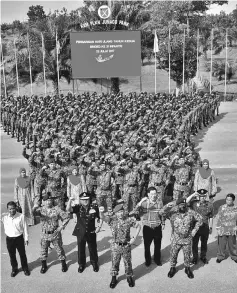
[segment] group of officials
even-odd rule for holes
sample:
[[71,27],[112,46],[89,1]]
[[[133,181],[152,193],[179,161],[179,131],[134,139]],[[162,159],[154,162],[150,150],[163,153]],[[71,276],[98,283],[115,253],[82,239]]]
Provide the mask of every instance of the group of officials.
[[[86,263],[85,247],[87,242],[90,255],[90,261],[95,272],[99,271],[96,237],[104,221],[110,226],[112,234],[111,251],[112,267],[110,288],[116,287],[120,261],[123,256],[128,284],[133,287],[134,283],[131,259],[131,246],[135,241],[141,229],[140,219],[142,219],[146,267],[151,264],[150,244],[154,241],[154,262],[161,267],[161,241],[166,219],[170,220],[172,229],[171,252],[169,278],[175,276],[178,252],[182,249],[184,253],[185,272],[190,279],[194,277],[190,269],[191,253],[193,265],[198,262],[198,243],[200,237],[202,242],[200,259],[207,265],[206,259],[208,235],[212,232],[213,200],[217,191],[214,173],[207,160],[202,161],[190,138],[218,116],[219,99],[214,95],[181,95],[177,97],[170,95],[155,95],[141,92],[138,96],[137,93],[112,95],[85,94],[77,96],[70,93],[66,96],[30,97],[14,97],[2,98],[1,114],[3,129],[25,145],[22,155],[29,161],[29,177],[23,167],[15,181],[15,200],[7,204],[9,213],[2,218],[7,236],[7,245],[11,261],[13,278],[18,272],[18,265],[16,259],[16,247],[20,253],[23,271],[29,275],[24,246],[23,233],[28,244],[28,225],[34,225],[36,216],[40,216],[41,226],[41,250],[40,257],[42,262],[41,273],[47,272],[47,262],[48,250],[52,242],[62,264],[62,271],[66,273],[67,267],[61,232],[69,222],[72,214],[76,225],[72,235],[77,236],[79,273],[84,271]],[[237,262],[236,245],[234,239],[236,232],[236,222],[231,231],[233,237],[223,240],[222,249],[226,242],[232,244],[231,257]],[[226,199],[232,209],[235,198],[233,194],[229,194]],[[137,229],[135,236],[131,240],[130,233],[131,226]],[[237,213],[233,207],[232,222],[236,221]],[[220,223],[227,219],[224,208]],[[222,250],[218,261],[223,260]]]

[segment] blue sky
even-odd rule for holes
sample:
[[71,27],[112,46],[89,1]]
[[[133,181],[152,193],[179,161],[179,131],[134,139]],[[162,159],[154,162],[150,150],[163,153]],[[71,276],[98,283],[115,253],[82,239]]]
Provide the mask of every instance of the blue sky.
[[[7,23],[11,22],[15,20],[21,20],[19,21],[27,20],[27,13],[31,5],[40,5],[44,7],[46,14],[51,10],[52,11],[57,10],[61,10],[64,6],[69,12],[81,6],[83,2],[79,0],[69,1],[62,1],[58,0],[52,1],[39,1],[35,0],[23,1],[17,0],[13,1],[7,0],[1,0],[1,23],[7,22]],[[229,13],[235,9],[237,4],[237,0],[233,0],[226,4],[219,6],[215,4],[211,6],[211,10],[207,13],[219,14],[222,9],[227,13]]]

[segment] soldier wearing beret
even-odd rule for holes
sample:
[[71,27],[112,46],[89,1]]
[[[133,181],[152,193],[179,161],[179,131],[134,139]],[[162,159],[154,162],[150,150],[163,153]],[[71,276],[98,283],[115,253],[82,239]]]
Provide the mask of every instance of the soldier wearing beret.
[[[141,227],[139,223],[132,217],[126,217],[124,208],[122,200],[114,207],[114,215],[109,215],[105,216],[103,207],[100,208],[100,217],[109,224],[112,232],[111,253],[112,251],[112,264],[111,273],[112,279],[110,284],[110,288],[115,288],[117,281],[116,277],[119,272],[119,268],[121,257],[123,257],[125,268],[125,272],[127,277],[127,281],[130,287],[134,287],[135,283],[133,279],[133,274],[131,256],[131,246],[135,241],[140,231]],[[136,233],[134,238],[130,239],[130,231],[131,227],[136,228]]]
[[[63,211],[58,207],[53,206],[53,198],[51,193],[47,192],[46,196],[42,199],[45,201],[45,206],[41,207],[35,205],[33,209],[33,213],[40,216],[42,228],[41,229],[41,253],[40,257],[42,262],[41,273],[44,274],[47,270],[47,264],[46,262],[48,254],[48,248],[50,247],[50,243],[52,243],[57,253],[58,257],[62,264],[62,272],[67,272],[66,258],[65,253],[63,247],[61,231],[65,228],[68,223],[70,219],[69,214]],[[63,221],[60,227],[59,225],[59,220]]]
[[203,223],[200,227],[193,239],[192,247],[193,257],[192,263],[197,265],[198,259],[198,248],[199,238],[201,241],[201,253],[200,258],[204,264],[208,264],[208,261],[206,257],[207,251],[207,244],[209,236],[212,232],[213,221],[214,211],[213,204],[206,200],[207,195],[208,191],[204,189],[200,189],[187,198],[187,203],[191,202],[190,203],[191,208],[202,216]]
[[[99,272],[98,257],[97,248],[97,244],[96,240],[97,236],[96,234],[100,231],[103,222],[100,218],[99,211],[97,204],[92,203],[89,194],[86,192],[84,192],[79,195],[79,204],[72,205],[73,200],[74,202],[74,197],[70,197],[66,209],[67,211],[76,214],[77,218],[77,223],[75,227],[72,235],[77,237],[78,253],[78,263],[79,265],[78,272],[81,273],[84,271],[86,264],[86,254],[85,252],[86,244],[87,242],[90,256],[90,261],[93,267],[94,272]],[[95,223],[96,217],[99,224],[96,229]]]
[[[190,268],[190,260],[192,245],[192,237],[194,237],[197,232],[202,224],[202,219],[201,215],[196,212],[192,210],[187,208],[186,202],[186,198],[181,198],[176,201],[176,205],[174,208],[174,202],[169,203],[165,206],[161,212],[165,217],[170,219],[172,229],[171,242],[170,263],[171,267],[167,277],[171,278],[175,275],[176,271],[176,267],[178,254],[182,248],[184,255],[184,260],[185,272],[189,278],[195,278]],[[171,207],[171,211],[167,209]]]

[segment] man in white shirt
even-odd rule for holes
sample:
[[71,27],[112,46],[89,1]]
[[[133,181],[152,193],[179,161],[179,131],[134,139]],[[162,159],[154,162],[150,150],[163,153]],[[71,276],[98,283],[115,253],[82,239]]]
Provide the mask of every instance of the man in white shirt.
[[16,211],[16,203],[12,201],[7,203],[8,214],[7,212],[1,216],[1,220],[3,223],[6,236],[6,242],[12,268],[11,277],[15,277],[18,272],[18,265],[16,257],[16,248],[20,256],[21,264],[25,275],[29,277],[30,273],[28,267],[27,257],[26,256],[25,245],[27,246],[29,242],[28,239],[28,227],[24,215]]

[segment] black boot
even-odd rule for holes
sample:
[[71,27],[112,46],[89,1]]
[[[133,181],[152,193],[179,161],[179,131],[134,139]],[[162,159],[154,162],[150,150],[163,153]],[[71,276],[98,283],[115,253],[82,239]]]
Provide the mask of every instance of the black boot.
[[117,286],[117,281],[116,276],[112,276],[112,279],[110,284],[110,288],[113,288],[111,289],[115,288],[116,284]]
[[68,269],[67,265],[65,260],[61,260],[62,268],[62,272],[66,272]]
[[193,278],[194,278],[193,272],[191,271],[190,267],[185,267],[185,273],[187,274],[188,278],[192,279]]
[[175,267],[171,267],[169,273],[168,272],[168,277],[171,278],[175,275],[176,271],[176,268]]
[[42,262],[42,266],[40,272],[41,273],[43,274],[46,273],[47,269],[47,265],[46,260],[43,260]]
[[131,277],[127,277],[127,280],[129,287],[134,287],[135,285],[135,283],[132,277],[130,276]]

